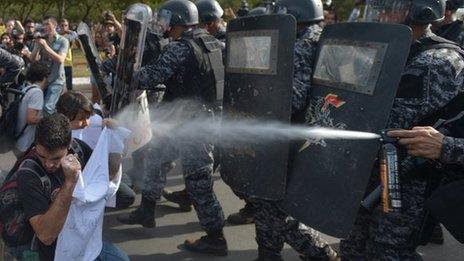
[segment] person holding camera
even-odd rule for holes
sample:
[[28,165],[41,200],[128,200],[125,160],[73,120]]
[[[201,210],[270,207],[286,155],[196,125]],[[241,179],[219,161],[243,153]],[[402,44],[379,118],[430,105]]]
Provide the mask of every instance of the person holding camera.
[[57,26],[57,21],[55,17],[51,16],[47,16],[43,18],[44,34],[44,38],[36,38],[34,49],[31,55],[31,60],[39,60],[49,65],[51,72],[48,78],[48,83],[45,95],[44,111],[45,115],[53,115],[56,111],[56,104],[64,88],[65,80],[64,64],[69,48],[69,41],[64,37],[58,34],[56,30]]
[[107,35],[108,41],[111,45],[111,43],[117,48],[119,48],[120,40],[121,42],[122,27],[121,23],[116,19],[114,14],[110,11],[106,11],[103,13],[104,19],[105,17],[105,22],[104,22]]

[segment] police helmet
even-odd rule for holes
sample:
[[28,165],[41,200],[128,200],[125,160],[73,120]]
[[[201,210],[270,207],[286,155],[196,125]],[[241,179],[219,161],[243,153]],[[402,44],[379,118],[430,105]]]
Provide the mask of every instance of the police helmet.
[[219,3],[215,0],[199,0],[195,5],[197,6],[200,22],[201,24],[209,23],[218,20],[223,16],[224,12],[222,8]]
[[444,19],[446,0],[371,0],[367,7],[365,21],[369,21],[401,23],[429,24],[439,22]]
[[324,20],[323,5],[321,0],[276,0],[276,7],[279,12],[283,11],[294,16],[298,23],[309,22],[316,22]]
[[412,0],[411,6],[410,8],[409,17],[411,21],[419,24],[429,24],[439,22],[444,19],[446,4],[446,0]]
[[170,26],[180,25],[184,25],[189,26],[198,24],[199,21],[198,16],[198,12],[197,8],[193,2],[186,0],[170,0],[161,5],[159,9],[159,13],[164,13],[162,14],[169,13],[170,15]]
[[267,8],[262,6],[254,8],[253,9],[249,11],[248,16],[257,16],[266,15],[267,13]]

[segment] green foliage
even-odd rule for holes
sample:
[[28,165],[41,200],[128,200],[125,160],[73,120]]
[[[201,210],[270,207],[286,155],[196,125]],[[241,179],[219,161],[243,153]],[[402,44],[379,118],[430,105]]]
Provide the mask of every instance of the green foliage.
[[[154,9],[164,0],[32,0],[0,0],[0,16],[5,19],[14,18],[22,21],[28,18],[36,20],[40,20],[44,14],[52,14],[59,18],[64,17],[68,19],[72,22],[76,23],[82,20],[97,22],[103,19],[101,15],[103,11],[110,10],[114,12],[117,17],[121,17],[122,11],[131,4],[138,2],[148,4]],[[342,20],[346,20],[354,6],[354,0],[333,0],[336,6],[337,12]],[[232,8],[234,11],[241,7],[241,0],[218,0],[224,8]],[[259,4],[262,0],[248,0],[249,8],[251,9]]]
[[354,0],[333,0],[334,4],[335,2],[336,11],[341,21],[346,21],[354,7],[355,7]]

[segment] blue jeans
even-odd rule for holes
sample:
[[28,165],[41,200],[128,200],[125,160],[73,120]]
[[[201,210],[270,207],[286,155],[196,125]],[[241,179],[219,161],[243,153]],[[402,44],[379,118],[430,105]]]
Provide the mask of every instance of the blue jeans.
[[[115,246],[111,243],[103,241],[103,246],[99,256],[94,261],[130,261],[129,257],[121,250]],[[30,251],[31,247],[30,244],[21,246],[12,248],[12,247],[7,248],[7,252],[20,261],[26,260],[29,261],[39,261],[38,253]]]
[[56,104],[58,101],[62,93],[64,88],[64,84],[50,83],[47,88],[45,95],[44,104],[44,111],[45,115],[51,115],[55,113],[56,111]]
[[100,255],[94,260],[97,261],[130,261],[129,257],[121,250],[111,243],[109,242],[103,241],[103,246]]

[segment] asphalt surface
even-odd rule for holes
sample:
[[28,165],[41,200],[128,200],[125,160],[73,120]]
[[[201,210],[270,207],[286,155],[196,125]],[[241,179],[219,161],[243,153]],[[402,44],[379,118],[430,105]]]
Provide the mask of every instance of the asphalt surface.
[[[128,213],[131,209],[120,211],[107,211],[105,217],[104,232],[104,239],[114,243],[126,252],[133,261],[154,260],[160,261],[185,260],[217,260],[223,261],[252,260],[257,257],[257,246],[254,239],[255,234],[253,225],[234,226],[226,225],[225,230],[225,235],[228,241],[229,253],[228,257],[214,257],[187,252],[180,247],[186,238],[197,238],[203,235],[194,211],[188,212],[181,212],[172,204],[163,200],[157,205],[156,214],[156,220],[157,224],[155,228],[149,229],[134,225],[123,225],[117,222],[116,217],[122,213]],[[430,245],[418,248],[425,261],[459,261],[464,260],[464,247],[446,232],[444,245]],[[243,207],[244,203],[238,199],[215,173],[215,190],[226,216]],[[167,188],[174,190],[183,188],[183,179],[178,168],[169,175]],[[0,170],[6,171],[13,165],[15,160],[11,152],[7,154],[0,154]],[[300,260],[297,253],[286,245],[283,254],[285,260]],[[338,248],[338,239],[323,235],[324,239],[334,246]],[[126,170],[131,164],[129,160],[125,166]],[[135,205],[138,205],[139,197]]]

